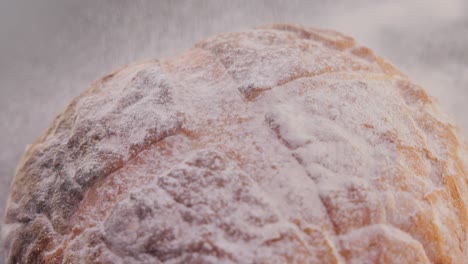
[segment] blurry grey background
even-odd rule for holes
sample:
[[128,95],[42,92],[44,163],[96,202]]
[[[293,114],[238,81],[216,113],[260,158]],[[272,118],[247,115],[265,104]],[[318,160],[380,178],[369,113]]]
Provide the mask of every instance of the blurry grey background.
[[[277,22],[288,22],[338,30],[353,37],[396,65],[440,101],[444,109],[456,118],[468,139],[468,119],[463,115],[468,113],[468,79],[468,0],[384,0],[380,1],[360,0],[347,1],[305,0],[274,1],[270,0],[256,1],[213,0],[209,1],[119,1],[78,0],[74,1],[54,0],[0,0],[0,213],[4,210],[9,185],[14,174],[15,167],[27,145],[43,132],[51,121],[68,103],[91,83],[113,69],[138,60],[171,56],[189,48],[197,41],[216,33],[246,29],[262,24]],[[0,253],[0,264],[4,258]]]

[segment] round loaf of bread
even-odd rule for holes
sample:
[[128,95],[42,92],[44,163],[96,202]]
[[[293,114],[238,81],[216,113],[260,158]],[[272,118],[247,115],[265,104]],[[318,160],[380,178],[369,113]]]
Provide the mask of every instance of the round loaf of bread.
[[122,68],[102,78],[74,100],[35,143],[30,146],[19,166],[11,187],[5,218],[4,239],[9,263],[357,263],[432,263],[436,264],[465,263],[468,258],[468,171],[467,150],[457,128],[422,89],[367,48],[359,45],[351,38],[335,32],[288,25],[272,25],[243,32],[218,35],[196,44],[194,48],[173,58],[149,61]]

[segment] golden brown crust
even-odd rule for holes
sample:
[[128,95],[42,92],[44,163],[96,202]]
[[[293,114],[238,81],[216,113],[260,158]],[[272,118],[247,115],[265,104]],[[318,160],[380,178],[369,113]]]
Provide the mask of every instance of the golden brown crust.
[[286,263],[462,263],[468,256],[467,242],[468,204],[466,151],[456,129],[437,108],[431,98],[396,69],[365,47],[358,46],[353,39],[336,32],[291,25],[272,25],[245,32],[222,34],[199,43],[191,50],[169,60],[151,61],[123,68],[103,78],[74,100],[25,154],[11,187],[5,223],[10,230],[7,239],[10,263],[73,263],[81,261],[103,263],[193,262]]

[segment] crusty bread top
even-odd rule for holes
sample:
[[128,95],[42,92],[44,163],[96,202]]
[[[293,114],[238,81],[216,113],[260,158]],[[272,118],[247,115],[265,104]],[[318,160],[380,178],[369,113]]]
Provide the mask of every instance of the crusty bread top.
[[6,214],[6,244],[10,263],[77,263],[221,263],[463,263],[468,257],[467,226],[467,155],[457,130],[422,89],[367,48],[357,45],[353,39],[336,32],[286,25],[272,25],[245,32],[222,34],[199,43],[192,49],[174,58],[137,64],[115,71],[94,84],[72,102],[25,154],[12,184]]

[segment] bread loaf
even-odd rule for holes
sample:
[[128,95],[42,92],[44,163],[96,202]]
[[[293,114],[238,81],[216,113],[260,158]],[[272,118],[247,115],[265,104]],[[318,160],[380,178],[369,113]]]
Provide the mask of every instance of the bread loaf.
[[122,68],[102,78],[75,99],[53,122],[48,130],[31,145],[20,164],[11,186],[6,212],[4,237],[9,263],[409,263],[467,263],[468,255],[467,229],[468,173],[467,150],[457,128],[424,90],[367,48],[359,45],[351,38],[336,32],[289,25],[272,25],[243,32],[222,34],[196,44],[193,48],[173,58],[148,61]]

